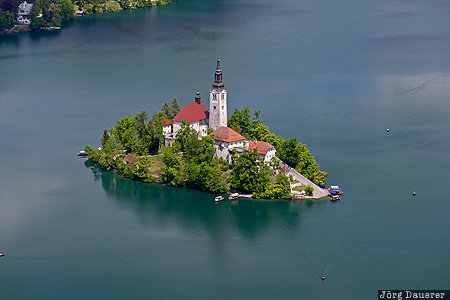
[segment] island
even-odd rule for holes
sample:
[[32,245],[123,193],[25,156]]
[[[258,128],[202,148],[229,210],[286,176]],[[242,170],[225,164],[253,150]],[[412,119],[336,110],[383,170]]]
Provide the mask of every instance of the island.
[[318,199],[328,196],[328,191],[324,188],[328,174],[321,169],[305,145],[293,138],[286,140],[270,132],[269,128],[261,122],[259,109],[251,113],[250,108],[235,109],[230,118],[227,117],[227,91],[224,86],[219,57],[209,98],[209,110],[205,107],[198,90],[193,101],[182,108],[175,97],[163,105],[159,111],[155,111],[151,117],[144,111],[120,119],[108,130],[104,129],[101,139],[101,147],[86,146],[85,150],[90,160],[123,176],[136,180],[202,190],[207,192],[223,194],[232,191],[257,199]]
[[153,6],[159,6],[171,4],[173,0],[61,0],[57,1],[47,0],[33,0],[28,3],[27,1],[20,2],[15,0],[0,0],[0,33],[14,33],[33,30],[38,31],[57,30],[61,29],[62,24],[74,18],[89,14],[119,11],[122,10],[143,8]]

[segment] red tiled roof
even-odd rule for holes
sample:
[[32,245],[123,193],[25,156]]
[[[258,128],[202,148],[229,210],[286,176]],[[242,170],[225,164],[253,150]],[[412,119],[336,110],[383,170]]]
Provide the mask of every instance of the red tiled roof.
[[249,147],[250,152],[251,150],[256,149],[258,154],[263,155],[265,155],[268,151],[270,149],[275,147],[269,143],[260,141],[253,140],[255,141],[250,142]]
[[[171,123],[173,122],[163,117],[163,126],[169,125],[173,124]],[[154,122],[151,123],[154,125],[156,125],[156,123]]]
[[281,172],[286,173],[290,171],[290,170],[287,164],[284,164],[282,168],[281,167]]
[[163,118],[163,123],[164,121],[163,126],[169,125],[173,124],[171,123],[173,122],[165,118]]
[[195,102],[188,104],[185,106],[183,108],[172,120],[173,121],[181,122],[184,120],[190,123],[202,120],[203,119],[209,118],[209,113],[202,101],[200,101],[200,103]]
[[135,164],[137,160],[138,157],[135,155],[131,154],[127,154],[125,158],[124,157],[124,162],[129,162],[127,163]]
[[226,142],[231,142],[245,140],[245,137],[244,137],[236,132],[230,128],[222,126],[221,126],[211,133],[212,136],[213,134],[216,138],[218,140]]

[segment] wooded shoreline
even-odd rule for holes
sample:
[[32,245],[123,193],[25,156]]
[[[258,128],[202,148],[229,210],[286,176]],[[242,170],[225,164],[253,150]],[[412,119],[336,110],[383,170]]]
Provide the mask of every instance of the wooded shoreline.
[[[72,19],[81,17],[84,15],[113,12],[124,10],[133,10],[147,7],[168,5],[174,2],[174,0],[78,0],[60,0],[56,3],[51,0],[30,0],[28,5],[32,5],[31,12],[25,16],[22,20],[18,20],[19,10],[19,4],[28,3],[16,0],[2,0],[0,3],[0,35],[5,34],[16,34],[22,32],[32,31],[36,32],[54,30],[59,30]],[[29,23],[23,23],[28,21],[23,20],[29,20]]]

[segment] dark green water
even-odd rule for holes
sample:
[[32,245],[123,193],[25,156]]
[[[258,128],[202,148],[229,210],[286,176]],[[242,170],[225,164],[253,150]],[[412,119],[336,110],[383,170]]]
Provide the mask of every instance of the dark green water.
[[[8,254],[0,260],[0,299],[375,299],[378,289],[448,289],[450,285],[449,233],[450,121],[450,4],[443,0],[401,0],[361,1],[357,0],[203,1],[177,0],[177,5],[81,18],[60,32],[0,37],[0,251]],[[113,125],[117,118],[143,110],[152,111],[174,95],[184,104],[191,102],[197,88],[205,98],[212,83],[217,52],[221,57],[225,83],[229,94],[229,114],[235,108],[262,109],[262,120],[276,133],[286,138],[293,136],[307,144],[322,167],[330,173],[329,183],[342,186],[346,194],[338,204],[324,201],[260,201],[242,200],[236,205],[213,202],[213,195],[190,190],[133,182],[92,166],[74,155],[87,144],[97,145],[103,129]],[[329,277],[322,283],[321,273]]]

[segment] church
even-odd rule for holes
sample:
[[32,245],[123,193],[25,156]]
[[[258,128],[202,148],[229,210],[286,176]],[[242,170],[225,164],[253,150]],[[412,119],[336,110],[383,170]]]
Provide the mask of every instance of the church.
[[[258,158],[267,163],[275,156],[276,149],[269,143],[254,140],[250,142],[244,137],[227,126],[227,91],[224,86],[219,56],[218,56],[214,80],[209,96],[209,112],[204,104],[198,91],[197,92],[193,102],[188,104],[170,121],[166,120],[164,131],[166,145],[171,145],[176,138],[176,132],[181,129],[181,124],[185,121],[189,123],[191,128],[195,129],[200,137],[208,135],[208,128],[212,129],[211,135],[215,136],[214,148],[215,148],[214,156],[223,158],[231,164],[232,163],[231,156],[232,150],[239,154],[248,149],[255,150],[258,154]],[[171,130],[171,123],[174,128]]]
[[183,121],[188,122],[192,128],[196,130],[200,136],[206,136],[208,127],[212,128],[214,130],[222,126],[227,127],[227,91],[224,86],[222,78],[222,72],[219,58],[217,58],[217,63],[214,80],[210,91],[209,112],[201,99],[200,94],[197,90],[197,92],[193,102],[184,106],[182,110],[172,119],[173,125],[173,133],[167,133],[172,135],[172,139],[176,137],[176,133],[180,128]]

